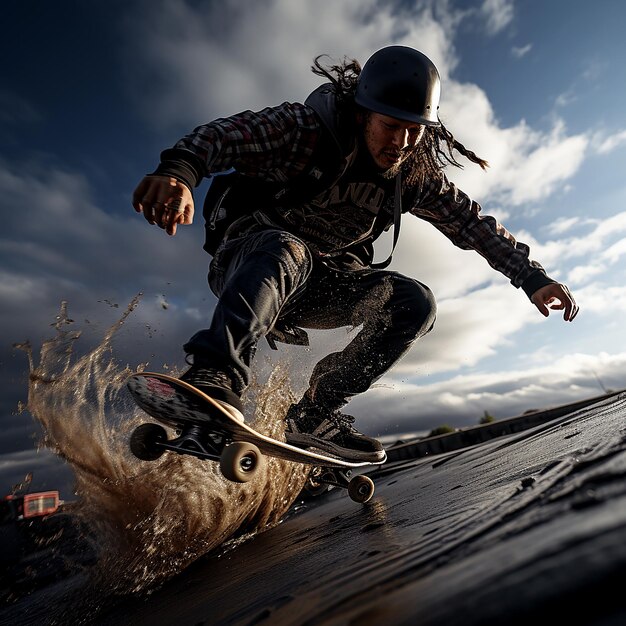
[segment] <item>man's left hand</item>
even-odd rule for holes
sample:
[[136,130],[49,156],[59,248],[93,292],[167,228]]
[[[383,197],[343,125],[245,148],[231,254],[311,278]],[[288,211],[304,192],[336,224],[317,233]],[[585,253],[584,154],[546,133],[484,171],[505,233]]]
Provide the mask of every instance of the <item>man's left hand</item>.
[[554,283],[545,286],[539,289],[532,294],[531,300],[543,316],[548,317],[550,310],[564,310],[563,319],[571,322],[576,316],[579,310],[567,286],[562,284]]

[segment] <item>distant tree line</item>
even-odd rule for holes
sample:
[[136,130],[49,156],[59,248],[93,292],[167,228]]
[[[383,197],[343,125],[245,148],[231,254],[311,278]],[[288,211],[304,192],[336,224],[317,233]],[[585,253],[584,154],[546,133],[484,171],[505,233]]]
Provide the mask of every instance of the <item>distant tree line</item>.
[[[445,424],[435,428],[431,430],[427,436],[430,437],[456,432],[457,429],[447,424]],[[496,419],[495,417],[486,410],[485,409],[483,416],[479,419],[479,424],[482,425],[493,423]]]

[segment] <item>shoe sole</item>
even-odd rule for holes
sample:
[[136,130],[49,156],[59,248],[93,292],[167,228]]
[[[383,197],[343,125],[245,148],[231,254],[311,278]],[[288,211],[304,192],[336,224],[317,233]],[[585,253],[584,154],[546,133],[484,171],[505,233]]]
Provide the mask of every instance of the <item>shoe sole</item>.
[[386,454],[384,450],[377,452],[362,452],[354,449],[342,447],[322,439],[296,433],[285,432],[285,437],[288,444],[303,448],[315,448],[321,451],[335,456],[340,459],[348,461],[362,461],[374,463],[378,463],[386,458]]

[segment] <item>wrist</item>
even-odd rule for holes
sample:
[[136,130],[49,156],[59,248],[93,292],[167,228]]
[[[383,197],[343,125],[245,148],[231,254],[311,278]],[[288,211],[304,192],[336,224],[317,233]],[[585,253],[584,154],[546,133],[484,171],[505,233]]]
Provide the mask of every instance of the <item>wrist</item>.
[[532,300],[532,295],[539,289],[547,285],[556,283],[558,282],[550,278],[541,270],[536,270],[530,274],[528,278],[522,283],[521,287],[526,294],[528,298]]
[[204,165],[201,159],[191,152],[186,150],[174,148],[166,150],[161,153],[161,162],[151,175],[167,176],[171,177],[184,184],[191,190],[200,184],[204,176]]

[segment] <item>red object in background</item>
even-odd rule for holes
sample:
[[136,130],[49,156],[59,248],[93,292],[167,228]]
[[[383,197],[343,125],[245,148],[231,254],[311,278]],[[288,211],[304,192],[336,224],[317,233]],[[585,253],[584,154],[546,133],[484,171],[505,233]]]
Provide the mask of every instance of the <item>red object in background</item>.
[[3,499],[9,504],[13,514],[13,519],[28,519],[45,516],[54,513],[58,510],[60,503],[58,491],[47,491],[21,495],[9,495]]

